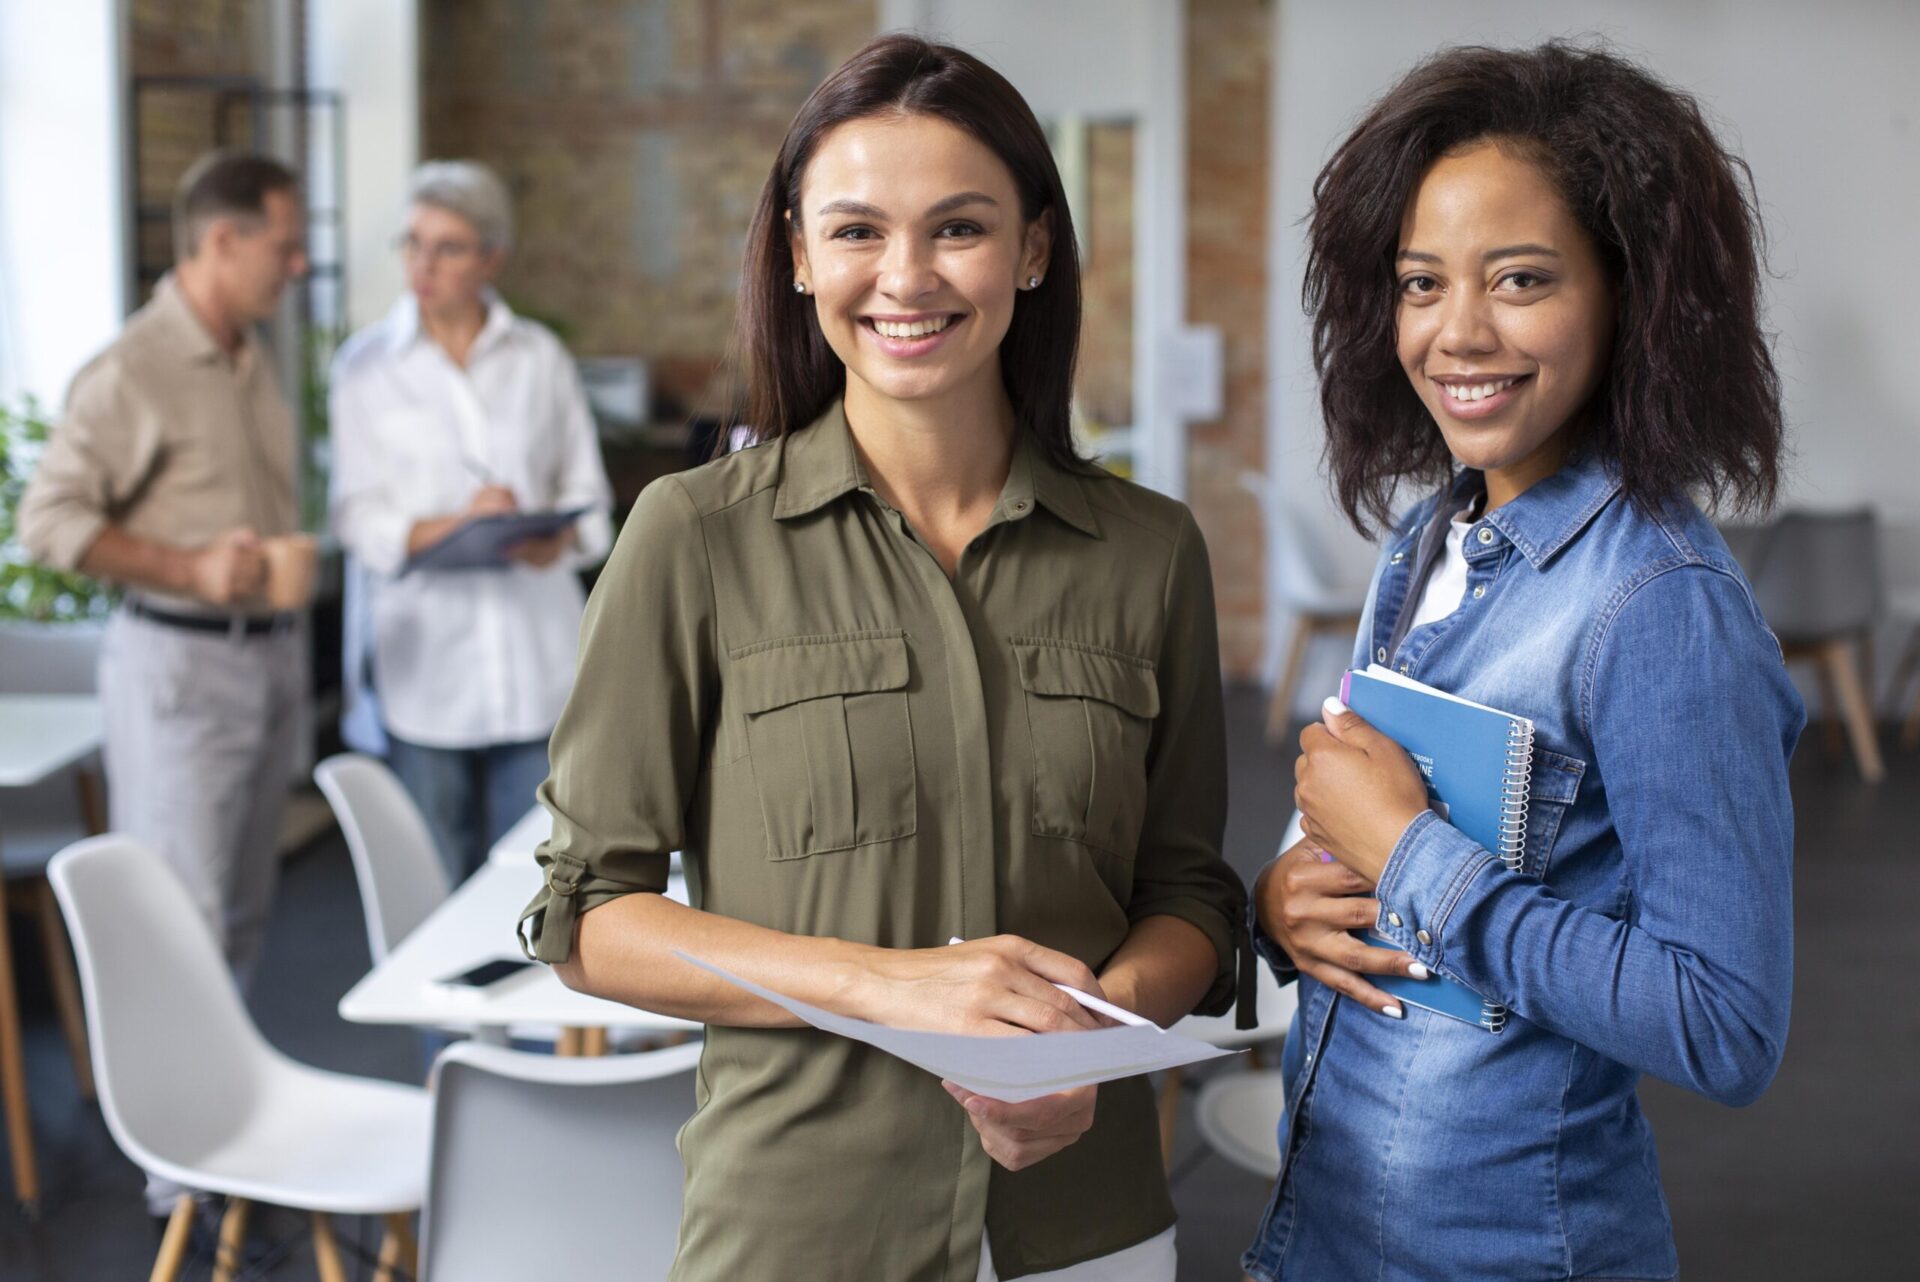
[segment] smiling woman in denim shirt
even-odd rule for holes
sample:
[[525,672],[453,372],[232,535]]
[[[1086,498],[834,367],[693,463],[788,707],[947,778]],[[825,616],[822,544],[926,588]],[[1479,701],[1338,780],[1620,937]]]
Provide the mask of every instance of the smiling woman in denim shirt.
[[[1787,1033],[1791,975],[1791,807],[1786,767],[1805,715],[1745,580],[1695,499],[1763,509],[1775,492],[1782,438],[1777,379],[1760,326],[1759,226],[1746,166],[1718,143],[1693,100],[1607,52],[1553,44],[1529,51],[1451,49],[1417,68],[1373,107],[1317,179],[1307,283],[1332,474],[1345,511],[1361,530],[1384,524],[1398,484],[1440,487],[1388,529],[1353,658],[1531,719],[1536,731],[1523,866],[1514,871],[1436,814],[1407,754],[1336,701],[1303,733],[1296,792],[1306,837],[1262,872],[1253,901],[1258,946],[1283,978],[1300,982],[1299,1014],[1287,1047],[1282,1175],[1243,1266],[1255,1279],[1667,1279],[1679,1271],[1652,1138],[1634,1091],[1645,1072],[1735,1106],[1755,1101],[1778,1068]],[[1366,974],[1454,977],[1509,1013],[1498,1033],[1392,1000]],[[1347,932],[1373,927],[1405,951],[1368,948]]]

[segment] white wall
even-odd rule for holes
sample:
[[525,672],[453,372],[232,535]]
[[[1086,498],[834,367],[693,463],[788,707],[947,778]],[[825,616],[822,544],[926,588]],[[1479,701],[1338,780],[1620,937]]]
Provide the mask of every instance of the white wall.
[[[420,159],[419,25],[416,0],[310,0],[307,12],[312,87],[342,92],[345,100],[345,241],[343,258],[347,291],[347,328],[358,329],[383,315],[404,287],[404,273],[392,241],[400,225],[409,175]],[[314,204],[330,204],[334,193],[315,190]],[[314,170],[318,182],[328,167],[318,163]],[[315,245],[324,254],[334,247]]]
[[[1309,0],[1280,0],[1277,4],[1270,350],[1275,388],[1269,422],[1269,462],[1298,511],[1319,515],[1315,527],[1348,573],[1364,576],[1371,552],[1339,524],[1318,471],[1319,421],[1307,326],[1299,304],[1304,248],[1300,220],[1310,207],[1311,180],[1363,108],[1421,56],[1449,43],[1529,44],[1551,37],[1600,34],[1668,80],[1695,93],[1751,166],[1771,240],[1770,308],[1794,453],[1783,502],[1816,508],[1875,503],[1889,525],[1887,580],[1920,588],[1920,384],[1912,376],[1918,353],[1907,269],[1920,229],[1920,5],[1883,0],[1665,2],[1618,0],[1603,7],[1564,0],[1485,0],[1437,5],[1428,0],[1373,0],[1336,6]],[[1905,638],[1888,635],[1881,653],[1894,655]]]
[[1127,118],[1135,122],[1136,154],[1134,344],[1134,474],[1137,479],[1175,497],[1185,496],[1187,427],[1174,409],[1178,393],[1170,366],[1185,318],[1186,273],[1185,0],[881,0],[881,29],[912,29],[967,49],[995,67],[1017,87],[1039,117]]
[[125,314],[126,277],[122,135],[123,65],[119,7],[114,0],[64,0],[58,4],[0,0],[0,401],[28,393],[57,408],[75,371],[114,336]]

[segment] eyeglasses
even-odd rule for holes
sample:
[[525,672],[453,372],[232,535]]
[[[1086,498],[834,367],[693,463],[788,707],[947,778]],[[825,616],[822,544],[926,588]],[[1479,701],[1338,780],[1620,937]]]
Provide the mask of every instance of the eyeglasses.
[[410,233],[404,233],[395,238],[394,247],[407,259],[426,259],[431,265],[436,266],[443,262],[458,263],[477,255],[483,248],[479,243],[470,241],[439,241],[430,243],[422,241]]

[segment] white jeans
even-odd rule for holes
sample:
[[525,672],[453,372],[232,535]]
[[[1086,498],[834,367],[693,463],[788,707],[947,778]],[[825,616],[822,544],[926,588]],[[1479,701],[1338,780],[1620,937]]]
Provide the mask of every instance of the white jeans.
[[[1173,1282],[1176,1275],[1175,1229],[1170,1229],[1146,1241],[1099,1258],[1082,1262],[1062,1269],[1027,1275],[1021,1282]],[[988,1240],[983,1232],[980,1262],[976,1282],[1000,1282],[992,1264]]]

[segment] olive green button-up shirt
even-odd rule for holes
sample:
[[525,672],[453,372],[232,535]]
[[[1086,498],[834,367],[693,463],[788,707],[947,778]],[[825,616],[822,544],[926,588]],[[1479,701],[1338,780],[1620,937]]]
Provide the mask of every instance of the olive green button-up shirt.
[[[1185,506],[1103,473],[1062,471],[1022,439],[989,525],[966,549],[951,580],[908,525],[868,485],[840,408],[803,431],[651,485],[639,499],[587,608],[576,687],[551,739],[552,772],[541,791],[554,831],[539,853],[547,884],[525,915],[534,957],[564,960],[577,915],[623,894],[664,890],[671,850],[681,849],[695,906],[782,931],[905,949],[1011,932],[1101,967],[1139,919],[1166,914],[1193,923],[1216,945],[1219,971],[1201,1009],[1216,1014],[1231,1004],[1243,887],[1221,857],[1226,770],[1215,617],[1206,549]],[[1072,1146],[1019,1173],[993,1165],[961,1110],[931,1074],[865,1045],[816,1031],[710,1027],[697,1081],[697,1111],[680,1136],[686,1182],[677,1282],[777,1277],[795,1282],[973,1282],[983,1226],[1000,1276],[1010,1279],[1098,1257],[1157,1235],[1173,1223],[1150,1088],[1143,1077],[1103,1085],[1092,1129]]]

